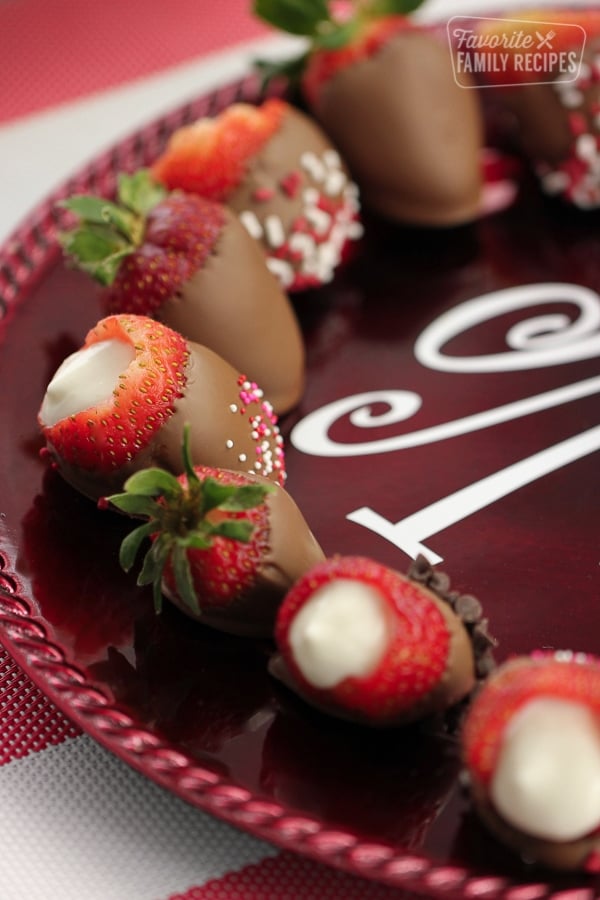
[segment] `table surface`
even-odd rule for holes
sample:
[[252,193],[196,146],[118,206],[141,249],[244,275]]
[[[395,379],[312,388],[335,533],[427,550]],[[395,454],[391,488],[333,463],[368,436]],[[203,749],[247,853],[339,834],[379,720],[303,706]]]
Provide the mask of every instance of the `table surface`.
[[[0,897],[5,900],[195,900],[202,898],[335,898],[351,900],[392,900],[409,894],[358,879],[280,850],[218,821],[174,797],[125,766],[70,723],[43,696],[0,645],[0,831],[3,847],[0,857]],[[175,5],[153,0],[106,0],[101,5],[75,0],[5,0],[0,3],[0,33],[4,38],[0,61],[0,176],[1,180],[0,241],[4,241],[39,201],[87,160],[168,109],[244,73],[257,54],[280,56],[295,48],[295,40],[273,36],[249,15],[247,0],[179,0]],[[424,16],[442,16],[481,8],[481,3],[432,0],[424,6]]]

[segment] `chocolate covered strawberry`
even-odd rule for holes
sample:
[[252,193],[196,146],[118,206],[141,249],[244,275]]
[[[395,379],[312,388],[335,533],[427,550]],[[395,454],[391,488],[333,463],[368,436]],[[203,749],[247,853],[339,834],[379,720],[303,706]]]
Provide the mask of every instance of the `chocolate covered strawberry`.
[[584,869],[596,873],[600,868],[600,660],[587,654],[564,652],[537,652],[528,657],[516,657],[499,667],[475,699],[464,723],[463,753],[475,806],[490,830],[529,861],[539,862],[557,869]]
[[131,176],[121,174],[115,203],[100,197],[76,196],[62,203],[77,216],[78,224],[60,236],[67,257],[105,286],[102,298],[107,314],[132,313],[153,317],[182,333],[188,339],[207,346],[262,385],[277,412],[287,411],[300,399],[304,376],[304,351],[299,326],[288,299],[267,269],[258,247],[230,210],[211,200],[177,191],[169,193],[152,179],[146,169]]
[[214,119],[205,118],[176,131],[152,169],[154,177],[170,189],[179,188],[223,203],[236,212],[249,234],[259,242],[266,256],[267,265],[287,292],[324,284],[332,279],[350,241],[361,236],[362,229],[358,221],[358,193],[341,158],[321,129],[305,115],[280,99],[269,99],[258,107],[240,103],[232,105]]
[[[446,709],[468,696],[480,674],[486,673],[492,641],[487,636],[478,603],[472,598],[462,598],[464,623],[452,607],[460,607],[459,594],[447,592],[447,579],[435,572],[420,558],[411,571],[414,577],[406,577],[370,559],[359,557],[333,557],[311,569],[288,593],[278,613],[275,635],[280,654],[272,663],[271,672],[324,712],[376,726],[390,726],[406,723]],[[481,651],[477,659],[472,634],[477,630]]]
[[[482,117],[476,92],[462,88],[455,82],[451,56],[446,41],[414,23],[407,15],[419,2],[369,0],[354,3],[352,15],[344,19],[336,18],[326,0],[308,0],[300,5],[289,0],[254,0],[255,14],[278,28],[307,36],[310,42],[308,53],[288,66],[293,76],[298,77],[307,103],[348,164],[366,206],[393,221],[430,226],[452,225],[473,219],[479,211],[481,184],[479,156],[482,143]],[[267,74],[273,75],[278,66],[267,68]]]
[[[582,209],[597,208],[600,204],[600,16],[599,10],[555,9],[543,16],[536,10],[519,10],[520,44],[505,51],[504,66],[482,72],[478,77],[483,84],[494,86],[494,99],[507,115],[509,134],[531,163],[544,191]],[[474,20],[473,30],[483,41],[498,41],[506,30],[506,23],[500,19]]]
[[238,634],[271,637],[277,607],[286,591],[306,570],[324,557],[295,502],[284,489],[259,476],[191,464],[189,429],[184,430],[183,473],[178,477],[157,467],[135,473],[125,483],[123,493],[106,498],[117,510],[146,519],[122,543],[120,557],[124,570],[130,570],[145,538],[152,539],[138,579],[139,585],[152,584],[156,608],[160,610],[163,593],[186,614],[208,625]]
[[157,464],[177,474],[182,471],[181,446],[184,422],[189,422],[198,460],[204,464],[255,472],[283,484],[285,473],[283,443],[271,405],[264,398],[261,389],[208,348],[185,340],[179,333],[148,317],[124,314],[106,317],[90,330],[81,349],[65,359],[49,383],[38,415],[39,423],[46,441],[47,451],[66,480],[83,493],[94,499],[121,490],[126,478],[135,471]]

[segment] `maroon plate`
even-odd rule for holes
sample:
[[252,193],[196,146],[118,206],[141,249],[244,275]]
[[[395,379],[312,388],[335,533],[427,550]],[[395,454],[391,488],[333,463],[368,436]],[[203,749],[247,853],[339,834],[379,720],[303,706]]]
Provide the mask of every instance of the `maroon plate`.
[[[362,250],[330,287],[296,298],[308,347],[308,387],[300,409],[282,425],[288,440],[288,485],[327,553],[364,554],[404,570],[419,548],[441,561],[457,588],[480,596],[500,645],[498,658],[540,647],[569,648],[600,654],[598,502],[600,308],[599,217],[551,205],[526,183],[515,206],[456,231],[433,232],[368,225]],[[77,495],[41,462],[36,413],[52,372],[101,315],[97,292],[85,276],[64,268],[56,244],[56,199],[75,190],[113,191],[116,172],[149,163],[174,128],[236,100],[256,98],[254,83],[243,82],[178,110],[100,158],[41,207],[5,247],[0,259],[2,296],[0,463],[5,474],[0,520],[0,638],[31,678],[63,712],[117,756],[189,802],[274,843],[364,876],[433,896],[485,897],[530,900],[585,888],[594,896],[600,883],[585,876],[556,876],[528,868],[495,843],[478,824],[460,787],[456,738],[437,724],[379,733],[327,720],[271,682],[266,667],[271,645],[236,639],[193,625],[172,608],[155,617],[150,596],[119,570],[116,556],[125,523]]]

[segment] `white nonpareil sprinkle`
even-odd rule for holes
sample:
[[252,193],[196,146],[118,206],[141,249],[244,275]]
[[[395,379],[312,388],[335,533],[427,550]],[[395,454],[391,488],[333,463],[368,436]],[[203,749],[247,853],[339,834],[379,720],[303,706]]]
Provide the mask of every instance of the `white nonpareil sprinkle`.
[[304,256],[311,254],[314,252],[316,244],[314,239],[310,234],[299,232],[295,232],[291,237],[289,241],[290,249],[294,252],[300,253]]
[[329,149],[324,152],[323,156],[323,160],[327,167],[331,169],[336,169],[341,167],[341,159],[339,153],[334,149]]
[[363,237],[364,233],[364,228],[361,222],[355,220],[349,223],[347,229],[347,237],[353,240],[357,240]]
[[258,218],[254,212],[250,210],[244,210],[239,217],[241,222],[251,236],[257,240],[261,239],[263,235],[263,228]]
[[272,273],[279,279],[284,287],[288,287],[293,283],[294,277],[294,272],[291,264],[284,260],[272,257],[268,257],[266,261],[267,266]]
[[330,228],[332,219],[331,215],[324,210],[317,207],[311,207],[305,210],[305,215],[307,219],[315,229],[318,235],[324,235]]
[[576,153],[579,158],[590,161],[593,159],[598,157],[598,149],[596,140],[594,136],[585,132],[577,138],[576,145]]
[[313,152],[307,151],[302,154],[300,158],[300,163],[302,167],[315,181],[320,182],[324,180],[326,176],[326,168],[322,161]]
[[541,177],[544,189],[550,194],[558,194],[565,190],[568,187],[570,179],[566,173],[559,171],[551,171],[544,174]]
[[276,215],[269,215],[265,220],[264,225],[264,229],[266,240],[269,246],[273,248],[277,248],[283,245],[285,241],[285,230],[281,218]]
[[336,196],[342,191],[347,180],[345,173],[339,169],[328,173],[325,183],[325,193],[330,196]]

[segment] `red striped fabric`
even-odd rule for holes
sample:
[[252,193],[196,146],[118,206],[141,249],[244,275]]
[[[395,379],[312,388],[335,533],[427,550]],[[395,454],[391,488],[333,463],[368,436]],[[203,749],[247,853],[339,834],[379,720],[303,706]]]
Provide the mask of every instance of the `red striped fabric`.
[[251,14],[251,0],[104,0],[92,3],[87,0],[12,0],[0,3],[0,33],[2,44],[0,56],[0,123],[130,81],[267,33],[266,28]]
[[82,733],[54,707],[14,662],[4,649],[0,646],[0,765],[19,759],[50,746],[62,743],[65,739],[75,737]]
[[243,900],[318,900],[389,900],[413,900],[414,894],[399,890],[352,876],[337,870],[331,869],[290,853],[281,853],[218,879],[212,880],[202,886],[191,888],[183,894],[172,895],[168,900]]

